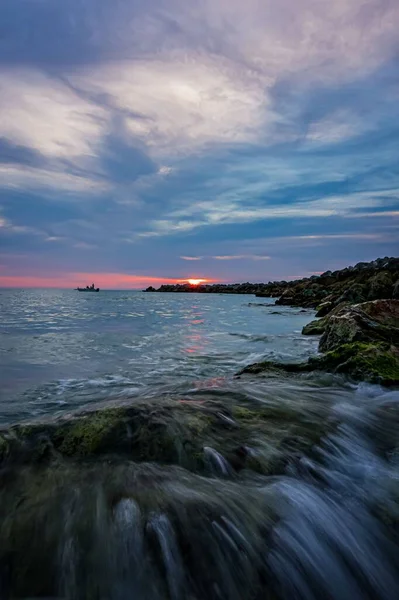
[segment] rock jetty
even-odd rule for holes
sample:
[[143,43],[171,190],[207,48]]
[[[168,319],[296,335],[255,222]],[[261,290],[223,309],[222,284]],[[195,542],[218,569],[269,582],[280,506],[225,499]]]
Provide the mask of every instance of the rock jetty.
[[399,385],[399,300],[377,300],[351,305],[346,304],[333,311],[328,315],[305,326],[303,333],[309,335],[322,334],[319,344],[320,355],[310,358],[307,362],[284,364],[267,361],[256,363],[245,368],[241,373],[273,373],[277,371],[288,373],[307,373],[320,370],[329,372],[346,374],[355,380],[364,380],[389,386]]
[[318,316],[324,316],[342,302],[358,303],[378,299],[399,299],[399,258],[385,257],[369,262],[361,262],[355,265],[336,271],[327,271],[318,276],[291,281],[279,281],[264,283],[204,284],[193,286],[188,283],[172,285],[163,285],[157,289],[151,286],[144,291],[148,292],[179,293],[206,293],[253,294],[258,297],[276,298],[276,304],[313,308],[318,308]]

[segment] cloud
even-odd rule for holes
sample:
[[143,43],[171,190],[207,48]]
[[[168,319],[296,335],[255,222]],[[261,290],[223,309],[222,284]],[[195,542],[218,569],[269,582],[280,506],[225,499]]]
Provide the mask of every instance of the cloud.
[[[276,205],[272,203],[258,206],[254,203],[250,206],[242,202],[234,200],[228,200],[221,202],[204,201],[197,204],[193,203],[182,209],[174,211],[168,215],[168,219],[156,220],[151,223],[153,230],[139,234],[143,237],[151,237],[172,235],[177,231],[190,231],[197,228],[210,225],[215,226],[224,224],[245,223],[264,220],[318,218],[337,216],[356,218],[370,213],[358,212],[359,209],[372,208],[382,208],[388,200],[394,202],[399,198],[399,189],[392,190],[381,190],[373,192],[357,192],[340,196],[333,195],[318,199],[304,200],[282,205]],[[191,219],[182,220],[183,216]]]
[[[388,235],[384,246],[382,231],[398,215],[399,179],[397,156],[399,102],[397,54],[398,50],[399,6],[396,0],[300,0],[296,1],[184,0],[125,1],[71,0],[63,3],[4,0],[0,6],[0,201],[7,228],[1,228],[7,251],[21,250],[50,269],[54,263],[68,272],[79,269],[110,272],[137,267],[158,273],[160,257],[172,274],[185,276],[184,261],[202,259],[217,278],[220,269],[232,276],[261,269],[260,257],[271,253],[270,269],[280,268],[292,273],[306,270],[295,260],[318,261],[311,253],[312,244],[322,249],[338,239],[336,254],[394,249],[394,242]],[[288,244],[296,244],[298,257],[291,255],[292,270],[278,262]],[[269,242],[263,247],[254,241],[262,237]]]
[[45,165],[45,158],[38,152],[29,147],[21,146],[11,142],[4,138],[0,138],[0,163],[11,164],[17,164],[34,167],[39,167]]
[[254,261],[263,260],[270,260],[271,256],[253,255],[244,254],[242,255],[227,255],[213,256],[211,257],[212,259],[225,261],[226,260],[230,261],[231,260],[256,260]]
[[204,256],[180,256],[181,259],[187,261],[199,261],[205,259],[217,260],[221,261],[244,260],[256,260],[254,261],[263,260],[270,260],[271,256],[260,255],[242,254],[240,255],[226,255]]
[[14,69],[1,71],[0,86],[0,135],[15,144],[29,147],[45,156],[59,158],[95,155],[95,146],[100,140],[104,129],[106,114],[103,108],[80,97],[60,81],[43,73],[36,69]]
[[93,250],[98,248],[99,247],[94,244],[90,244],[85,242],[78,242],[74,244],[74,248],[86,250]]
[[103,179],[98,179],[70,172],[66,172],[58,170],[35,168],[19,165],[12,164],[0,165],[0,188],[14,190],[28,190],[31,192],[39,189],[42,192],[49,191],[56,202],[57,196],[56,192],[67,193],[100,194],[110,190],[109,183]]

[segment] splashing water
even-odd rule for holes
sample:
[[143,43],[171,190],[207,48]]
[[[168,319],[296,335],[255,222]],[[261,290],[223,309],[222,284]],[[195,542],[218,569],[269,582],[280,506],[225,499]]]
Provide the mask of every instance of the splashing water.
[[[246,470],[237,473],[224,456],[209,445],[204,448],[205,461],[210,470],[208,476],[201,476],[177,466],[113,461],[60,465],[56,468],[22,468],[1,492],[2,513],[0,566],[2,598],[46,595],[78,600],[89,597],[122,600],[133,597],[142,600],[159,599],[182,600],[187,598],[219,600],[261,599],[280,600],[395,600],[398,596],[399,475],[397,450],[399,446],[399,391],[388,392],[372,386],[364,386],[335,393],[330,389],[329,430],[317,446],[289,461],[284,473],[269,477]],[[291,383],[291,406],[304,416],[314,419],[311,401],[307,403],[309,414],[299,398],[300,388]],[[18,566],[12,563],[17,554]]]

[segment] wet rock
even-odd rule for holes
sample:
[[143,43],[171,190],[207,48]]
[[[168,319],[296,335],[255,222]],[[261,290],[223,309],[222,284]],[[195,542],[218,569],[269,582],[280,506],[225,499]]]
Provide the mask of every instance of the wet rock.
[[387,271],[382,271],[369,279],[368,286],[368,293],[367,297],[369,300],[382,299],[388,298],[388,299],[393,297],[393,279],[392,274]]
[[305,326],[302,330],[302,334],[305,335],[319,335],[323,334],[326,328],[327,324],[327,319],[323,318],[322,319],[318,319],[314,320]]
[[377,300],[343,308],[339,311],[328,318],[325,331],[320,341],[319,348],[322,352],[332,350],[340,345],[358,341],[368,342],[379,341],[384,341],[390,344],[399,344],[399,301],[395,300]]
[[325,301],[320,304],[317,308],[316,317],[323,317],[329,313],[334,306],[333,302],[331,301]]
[[[256,403],[245,405],[235,402],[216,403],[212,401],[201,403],[160,400],[156,402],[136,403],[127,406],[86,411],[49,421],[14,426],[0,431],[0,439],[2,451],[0,465],[7,468],[17,468],[22,465],[48,465],[61,460],[66,460],[75,462],[92,461],[107,457],[111,460],[129,459],[138,463],[142,462],[181,466],[190,471],[210,475],[214,474],[216,463],[234,466],[232,472],[227,466],[225,470],[230,476],[239,466],[235,456],[238,447],[251,447],[258,459],[241,466],[266,474],[279,473],[295,447],[306,447],[314,442],[313,428],[303,425],[301,414],[292,412],[288,415],[286,408],[260,405]],[[291,443],[287,452],[287,421],[288,417]]]
[[332,316],[340,313],[344,307],[348,306],[348,302],[342,302],[330,311],[325,317],[318,319],[313,320],[302,329],[302,335],[321,335],[326,331],[329,320]]
[[384,385],[390,386],[399,384],[399,352],[397,347],[381,342],[373,343],[356,342],[339,345],[335,350],[328,351],[324,356],[309,359],[309,366],[315,370],[324,370],[336,373],[341,373],[346,374],[356,380],[363,380]]
[[201,598],[215,600],[221,597],[248,600],[258,597],[269,598],[270,584],[267,578],[264,557],[268,554],[270,533],[277,516],[273,491],[264,485],[260,488],[249,481],[245,486],[231,481],[202,478],[175,467],[161,467],[154,465],[137,465],[131,462],[112,464],[98,461],[94,463],[61,464],[56,467],[25,467],[16,471],[12,480],[0,487],[0,576],[2,598],[68,598],[100,600],[104,598],[117,599],[130,597],[145,600],[172,598]]
[[250,365],[244,369],[241,373],[254,374],[265,373],[271,375],[278,373],[289,375],[319,371],[345,374],[356,380],[363,380],[386,385],[397,385],[399,381],[399,300],[376,300],[375,301],[352,305],[337,306],[327,317],[312,322],[304,328],[303,333],[310,335],[324,331],[320,340],[319,349],[324,355],[310,358],[308,362],[289,364],[266,361]]

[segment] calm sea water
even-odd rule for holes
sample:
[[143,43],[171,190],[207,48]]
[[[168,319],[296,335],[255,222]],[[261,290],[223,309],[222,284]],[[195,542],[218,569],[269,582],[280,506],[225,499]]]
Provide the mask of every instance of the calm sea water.
[[104,291],[97,294],[84,294],[71,290],[1,290],[0,295],[0,360],[1,364],[0,387],[0,422],[11,422],[107,400],[164,394],[179,394],[202,388],[223,388],[229,385],[229,378],[242,367],[263,357],[289,360],[306,357],[315,352],[317,341],[301,336],[301,329],[312,317],[312,311],[275,306],[273,300],[257,299],[253,296],[186,294],[148,294],[132,291]]

